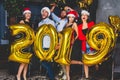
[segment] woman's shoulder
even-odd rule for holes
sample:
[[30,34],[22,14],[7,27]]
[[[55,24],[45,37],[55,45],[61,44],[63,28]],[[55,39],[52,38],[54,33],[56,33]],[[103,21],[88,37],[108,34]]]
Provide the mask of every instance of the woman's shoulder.
[[75,22],[72,24],[76,26],[78,24]]
[[94,25],[95,24],[94,21],[91,21],[87,23],[90,25]]
[[93,26],[95,25],[94,21],[92,21],[88,23],[88,27],[89,29]]
[[24,20],[20,20],[20,22],[18,23],[24,24],[25,23]]

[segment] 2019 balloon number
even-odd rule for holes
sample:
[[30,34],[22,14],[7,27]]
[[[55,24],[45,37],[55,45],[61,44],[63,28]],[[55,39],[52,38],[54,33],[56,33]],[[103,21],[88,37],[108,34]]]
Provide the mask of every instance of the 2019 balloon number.
[[[9,57],[9,60],[16,61],[16,62],[29,63],[32,55],[30,52],[25,52],[22,50],[29,46],[33,44],[34,42],[34,44],[33,48],[36,55],[41,61],[43,60],[50,61],[54,59],[55,62],[66,65],[70,64],[70,58],[72,46],[71,45],[73,29],[71,28],[66,28],[62,31],[58,33],[57,32],[55,28],[51,25],[49,24],[45,24],[39,27],[37,33],[36,31],[36,36],[35,34],[32,28],[31,29],[28,25],[22,24],[16,24],[18,25],[14,25],[10,26],[11,32],[11,33],[13,36],[17,35],[21,33],[23,36],[20,38],[14,41],[11,45],[11,53]],[[117,36],[115,35],[119,33],[116,33],[120,31],[120,27],[119,24],[120,18],[117,16],[110,16],[110,19],[112,26],[105,23],[101,23],[97,24],[90,29],[86,35],[88,44],[94,49],[95,49],[95,51],[94,53],[89,55],[90,54],[83,54],[83,58],[82,60],[84,64],[89,65],[93,65],[98,64],[104,61],[108,58],[107,56],[109,52],[113,49],[116,42],[115,43]],[[49,49],[43,49],[43,40],[45,35],[48,35],[50,38],[50,45]],[[54,49],[59,42],[60,46],[58,50]]]

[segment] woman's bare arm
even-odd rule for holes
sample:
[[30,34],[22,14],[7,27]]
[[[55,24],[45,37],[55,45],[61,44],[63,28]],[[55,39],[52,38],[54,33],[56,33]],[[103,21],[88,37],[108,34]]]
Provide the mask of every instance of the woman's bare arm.
[[74,31],[75,29],[76,35],[75,39],[79,38],[78,37],[78,30],[77,23],[74,23],[73,26]]

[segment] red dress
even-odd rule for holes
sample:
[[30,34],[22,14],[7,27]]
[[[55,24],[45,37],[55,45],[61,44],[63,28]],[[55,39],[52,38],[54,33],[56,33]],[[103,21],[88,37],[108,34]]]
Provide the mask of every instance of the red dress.
[[[86,35],[83,34],[82,29],[83,24],[79,24],[78,27],[78,33],[79,37],[78,35],[79,40],[83,41],[82,42],[82,51],[86,52]],[[88,22],[88,31],[94,24],[94,22],[92,21],[90,22]]]

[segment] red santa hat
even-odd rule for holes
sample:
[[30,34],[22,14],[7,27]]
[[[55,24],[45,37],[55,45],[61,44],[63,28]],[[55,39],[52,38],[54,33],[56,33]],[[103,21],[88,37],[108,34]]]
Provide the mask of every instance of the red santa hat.
[[24,7],[23,15],[26,13],[31,13],[30,8],[26,7],[25,9]]
[[78,13],[75,11],[70,11],[67,13],[67,17],[72,16],[76,18],[77,20],[78,17]]

